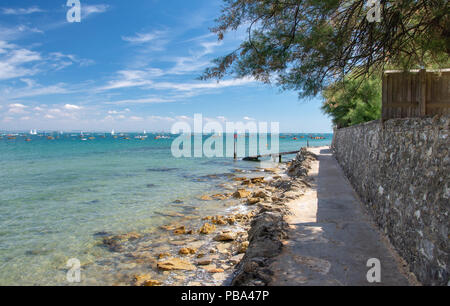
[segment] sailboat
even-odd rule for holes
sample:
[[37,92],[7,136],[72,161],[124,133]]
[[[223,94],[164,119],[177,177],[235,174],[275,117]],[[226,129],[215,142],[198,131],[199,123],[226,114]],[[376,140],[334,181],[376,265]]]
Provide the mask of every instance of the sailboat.
[[30,130],[30,133],[28,134],[33,135],[37,135],[37,130],[36,129],[32,130],[34,129]]
[[111,132],[111,135],[114,136],[115,135],[115,131],[114,128]]

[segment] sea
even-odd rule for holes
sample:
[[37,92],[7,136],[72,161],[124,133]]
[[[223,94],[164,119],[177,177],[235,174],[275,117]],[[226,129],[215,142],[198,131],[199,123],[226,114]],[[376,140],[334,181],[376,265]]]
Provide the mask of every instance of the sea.
[[[167,237],[159,228],[164,225],[169,224],[184,216],[204,216],[217,213],[223,213],[235,206],[217,201],[201,201],[201,195],[223,192],[222,186],[231,179],[229,174],[250,172],[258,167],[259,163],[226,157],[173,157],[171,146],[177,135],[131,133],[112,135],[108,133],[43,133],[36,135],[1,132],[0,137],[0,285],[67,285],[68,259],[76,258],[89,273],[84,279],[86,285],[126,285],[126,281],[120,282],[125,270],[137,267],[124,264],[123,255],[113,252],[101,243],[103,236],[133,232],[146,235],[164,247]],[[310,146],[331,145],[332,134],[306,134],[281,134],[279,141],[279,151],[284,152],[298,150],[309,142]],[[238,135],[247,139],[246,145],[249,152],[249,136]],[[292,159],[292,155],[283,157],[284,161]]]

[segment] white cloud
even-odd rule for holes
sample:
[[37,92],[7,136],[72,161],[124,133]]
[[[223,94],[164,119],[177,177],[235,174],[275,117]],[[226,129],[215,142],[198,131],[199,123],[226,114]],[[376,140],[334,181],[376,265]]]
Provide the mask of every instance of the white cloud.
[[190,120],[190,117],[183,115],[179,116],[174,117],[178,120]]
[[111,110],[109,111],[108,112],[109,115],[121,114],[126,113],[131,111],[131,110],[127,108],[128,109],[126,109],[122,111]]
[[211,82],[186,83],[172,83],[168,82],[154,83],[151,88],[160,89],[171,89],[179,91],[189,91],[201,89],[215,89],[228,87],[241,86],[250,84],[255,82],[255,80],[251,78],[244,78],[240,79],[235,79],[216,82],[215,81]]
[[136,33],[136,35],[134,36],[122,36],[122,40],[133,43],[144,43],[152,41],[160,37],[160,35],[164,32],[157,31],[153,31],[155,32],[143,33]]
[[130,99],[117,101],[104,103],[107,104],[114,105],[133,104],[150,104],[163,103],[167,103],[174,102],[174,100],[172,99],[163,98],[155,97],[149,97],[151,98],[135,99]]
[[44,116],[44,118],[48,119],[52,119],[56,118],[52,115],[48,114]]
[[10,104],[9,107],[14,108],[19,108],[23,109],[28,107],[24,105],[19,103],[14,103],[16,104]]
[[100,91],[116,89],[134,87],[138,87],[147,85],[151,85],[153,82],[151,79],[161,76],[165,73],[160,69],[154,68],[150,68],[145,70],[122,70],[117,72],[118,78],[109,82],[108,85],[99,88],[98,90]]
[[246,116],[242,118],[244,119],[242,120],[251,121],[255,121],[256,119]]
[[133,121],[140,121],[144,119],[141,117],[135,116],[131,116],[129,119]]
[[109,7],[109,5],[104,4],[100,4],[98,5],[83,5],[81,6],[82,12],[82,17],[87,17],[90,15],[94,14],[103,13],[107,11]]
[[27,90],[20,90],[20,88],[17,90],[12,94],[7,97],[10,99],[15,99],[29,97],[33,97],[46,95],[59,94],[63,94],[70,93],[70,91],[64,87],[65,85],[61,83],[62,84],[53,85],[45,87],[27,88],[25,89]]
[[20,80],[27,85],[28,88],[32,88],[36,86],[36,82],[34,80],[27,78],[21,78]]
[[89,66],[95,63],[94,62],[93,60],[80,58],[75,55],[69,54],[64,54],[60,52],[53,52],[49,54],[49,58],[48,59],[51,63],[51,67],[55,69],[56,70],[60,70],[65,68],[66,67],[70,66],[75,63],[82,67]]
[[10,104],[9,107],[8,113],[13,114],[26,114],[28,113],[25,109],[28,107],[24,105],[19,103],[14,103],[16,104]]
[[43,31],[35,27],[30,27],[26,25],[18,25],[11,27],[5,27],[0,25],[0,40],[17,40],[24,36],[31,34],[39,33],[40,34],[44,33]]
[[154,116],[150,116],[146,118],[149,120],[154,120],[163,121],[167,121],[172,122],[177,120],[171,117],[159,116],[152,115]]
[[83,108],[81,107],[76,105],[68,104],[67,104],[63,107],[67,110],[79,110]]
[[6,15],[25,15],[42,12],[46,12],[45,11],[36,6],[31,6],[33,7],[25,8],[2,8],[2,13]]
[[0,41],[0,56],[0,66],[0,80],[10,79],[25,76],[29,76],[37,73],[37,69],[34,67],[25,67],[24,65],[34,62],[40,61],[42,59],[40,54],[31,50],[23,49],[18,48],[16,45],[10,44],[4,41]]

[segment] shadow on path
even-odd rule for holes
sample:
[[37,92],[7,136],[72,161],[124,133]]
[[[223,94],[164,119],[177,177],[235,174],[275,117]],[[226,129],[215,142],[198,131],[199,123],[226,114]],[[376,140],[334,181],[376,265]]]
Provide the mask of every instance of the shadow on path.
[[367,281],[366,275],[370,268],[366,266],[369,259],[376,258],[381,262],[381,285],[409,285],[408,280],[400,270],[397,257],[389,248],[371,219],[364,211],[358,198],[329,149],[323,148],[312,148],[312,152],[318,155],[318,162],[314,163],[310,174],[314,179],[314,187],[302,197],[289,204],[293,215],[288,220],[291,227],[288,240],[281,255],[277,259],[272,267],[275,272],[272,285],[354,285],[358,286],[373,285]]

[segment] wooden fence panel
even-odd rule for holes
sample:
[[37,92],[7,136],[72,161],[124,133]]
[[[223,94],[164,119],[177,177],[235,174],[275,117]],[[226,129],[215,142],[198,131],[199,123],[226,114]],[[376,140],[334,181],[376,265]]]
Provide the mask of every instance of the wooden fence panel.
[[383,120],[395,118],[403,118],[442,115],[450,115],[450,69],[437,71],[425,71],[425,70],[405,72],[397,71],[389,71],[384,74],[383,79],[382,110],[382,116]]

